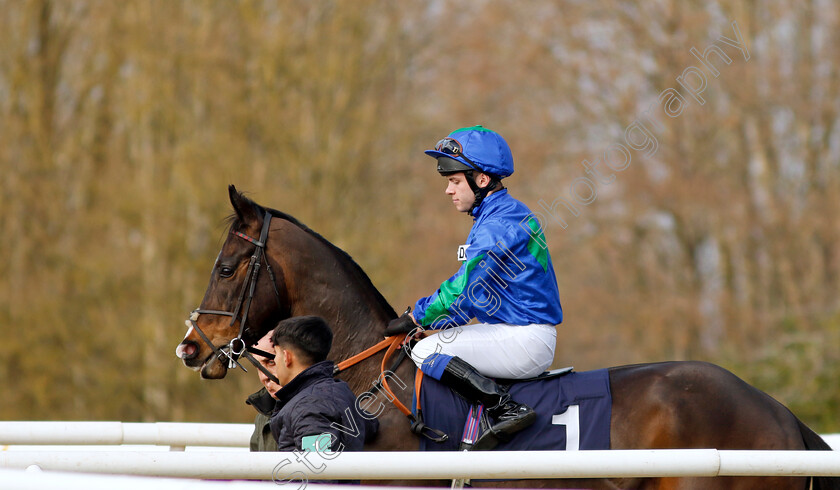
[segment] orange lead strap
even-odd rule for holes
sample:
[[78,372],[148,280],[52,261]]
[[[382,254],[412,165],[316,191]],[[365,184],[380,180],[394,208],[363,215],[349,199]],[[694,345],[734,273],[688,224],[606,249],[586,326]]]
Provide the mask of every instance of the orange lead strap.
[[381,365],[381,383],[384,390],[389,396],[393,405],[405,415],[413,419],[413,415],[409,409],[398,399],[388,384],[387,376],[384,375],[386,369],[385,365],[395,351],[400,348],[407,334],[403,334],[390,337],[392,340],[391,344],[383,357]]
[[420,369],[417,369],[417,372],[415,376],[415,387],[416,407],[416,412],[419,413],[421,405],[420,399],[422,382],[424,374]]
[[413,418],[411,411],[399,400],[389,386],[387,378],[384,374],[386,370],[385,365],[392,356],[394,352],[400,348],[407,335],[405,333],[387,338],[362,352],[351,357],[337,364],[333,374],[336,375],[342,371],[370,357],[387,348],[386,352],[382,359],[380,380],[381,380],[382,389],[387,393],[390,400],[402,413],[411,418]]
[[411,432],[436,442],[443,442],[448,439],[448,435],[442,431],[429,427],[423,422],[420,407],[420,388],[424,374],[418,369],[415,376],[415,392],[417,401],[416,410],[416,416],[398,399],[388,384],[388,376],[386,376],[386,364],[391,358],[394,352],[401,348],[408,334],[402,334],[387,338],[374,346],[337,364],[333,374],[335,375],[387,348],[381,363],[381,373],[378,381],[378,388],[385,392],[392,404],[411,421]]
[[370,357],[391,345],[395,337],[389,337],[375,345],[337,364],[334,373],[334,375]]

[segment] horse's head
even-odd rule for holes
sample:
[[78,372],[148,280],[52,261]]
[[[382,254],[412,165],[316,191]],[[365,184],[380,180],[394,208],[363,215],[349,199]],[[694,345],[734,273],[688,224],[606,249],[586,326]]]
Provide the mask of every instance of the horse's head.
[[213,267],[209,284],[201,304],[186,321],[188,329],[185,337],[175,350],[186,366],[199,371],[203,378],[216,379],[225,377],[231,357],[235,360],[246,346],[253,344],[286,314],[285,289],[282,285],[283,274],[275,262],[273,267],[267,252],[271,246],[268,239],[271,216],[266,210],[241,194],[231,185],[229,189],[230,200],[235,212],[231,220],[229,232]]

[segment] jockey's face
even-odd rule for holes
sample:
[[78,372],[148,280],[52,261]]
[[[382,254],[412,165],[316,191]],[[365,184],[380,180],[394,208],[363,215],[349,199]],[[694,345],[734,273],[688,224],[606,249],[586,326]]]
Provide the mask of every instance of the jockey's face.
[[[271,380],[261,371],[257,370],[258,377],[266,389],[272,397],[275,397],[276,392],[282,387]],[[274,331],[270,331],[254,345],[256,348],[269,353],[274,353],[274,348],[271,342],[271,335]],[[275,362],[274,358],[266,358],[255,354],[254,358],[259,361],[262,366],[266,368],[269,372],[274,373],[275,371]]]
[[[454,205],[459,212],[469,212],[475,201],[475,194],[471,188],[464,173],[460,172],[447,176],[448,184],[445,193],[451,197]],[[491,180],[489,176],[483,173],[475,173],[476,184],[481,188],[485,187],[489,184]]]
[[447,175],[448,183],[445,193],[452,198],[452,202],[459,212],[466,212],[470,210],[475,200],[475,195],[469,185],[463,172],[459,172],[448,176]]

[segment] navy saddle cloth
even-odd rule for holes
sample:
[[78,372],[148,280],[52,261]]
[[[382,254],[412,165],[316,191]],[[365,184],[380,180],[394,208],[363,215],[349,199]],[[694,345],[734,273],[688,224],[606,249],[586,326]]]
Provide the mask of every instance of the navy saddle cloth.
[[[534,424],[518,433],[511,441],[499,443],[496,450],[597,450],[610,448],[610,427],[611,399],[608,373],[606,368],[594,371],[574,372],[557,377],[518,382],[511,385],[509,392],[515,401],[529,405],[537,412],[537,419]],[[457,450],[463,434],[465,424],[471,404],[438,381],[424,376],[420,395],[421,409],[426,425],[449,434],[448,440],[438,444],[424,437],[420,438],[420,449],[426,451]]]

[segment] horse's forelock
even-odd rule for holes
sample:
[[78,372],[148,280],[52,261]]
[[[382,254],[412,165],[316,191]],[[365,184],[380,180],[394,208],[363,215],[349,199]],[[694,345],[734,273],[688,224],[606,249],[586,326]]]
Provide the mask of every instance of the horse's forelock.
[[242,221],[236,213],[233,213],[228,216],[224,218],[223,223],[227,231],[232,231],[239,230],[242,226]]

